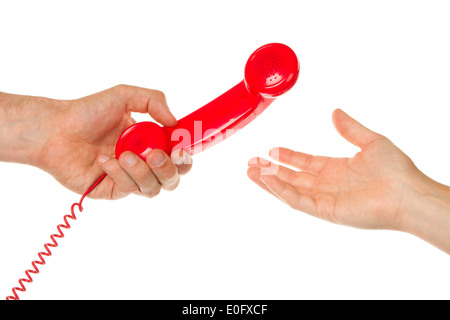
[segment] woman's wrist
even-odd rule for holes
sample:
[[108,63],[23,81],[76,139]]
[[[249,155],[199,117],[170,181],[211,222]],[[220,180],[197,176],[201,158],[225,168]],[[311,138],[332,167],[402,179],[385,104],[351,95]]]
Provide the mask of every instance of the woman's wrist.
[[55,130],[57,119],[66,104],[62,101],[39,97],[28,96],[0,93],[0,161],[13,162],[27,164],[39,167],[41,166],[40,161],[45,150],[45,146],[46,142]]
[[410,195],[405,195],[403,201],[406,202],[403,207],[404,223],[401,230],[414,235],[428,242],[449,254],[450,254],[450,187],[446,186],[435,181],[424,175],[415,181],[409,191]]

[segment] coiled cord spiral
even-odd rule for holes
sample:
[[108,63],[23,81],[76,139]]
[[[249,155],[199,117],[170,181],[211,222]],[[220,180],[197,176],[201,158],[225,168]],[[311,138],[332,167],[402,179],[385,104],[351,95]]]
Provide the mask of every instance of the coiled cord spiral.
[[19,287],[14,287],[12,290],[13,296],[7,296],[5,300],[19,300],[18,292],[25,292],[26,290],[24,282],[29,283],[33,281],[31,274],[37,274],[40,272],[37,265],[45,265],[46,263],[44,259],[44,256],[48,257],[52,255],[51,248],[56,248],[58,245],[56,238],[61,239],[65,236],[61,228],[70,229],[70,225],[68,219],[76,220],[75,209],[76,206],[81,213],[83,210],[82,203],[84,199],[91,191],[95,189],[100,182],[106,177],[106,172],[83,194],[79,202],[72,204],[71,209],[71,214],[64,216],[64,224],[59,224],[57,227],[58,233],[50,236],[52,243],[48,243],[44,244],[45,251],[39,252],[38,255],[39,259],[32,262],[33,269],[26,270],[25,273],[28,278],[23,278],[19,279]]

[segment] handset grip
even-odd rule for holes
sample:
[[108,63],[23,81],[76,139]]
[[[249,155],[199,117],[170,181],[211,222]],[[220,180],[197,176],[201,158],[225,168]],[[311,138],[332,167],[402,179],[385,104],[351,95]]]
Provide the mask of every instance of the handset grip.
[[177,150],[182,149],[187,151],[192,155],[198,153],[227,138],[255,119],[257,115],[256,110],[261,111],[267,107],[274,99],[263,98],[260,94],[250,92],[246,87],[244,81],[241,82],[220,96],[194,112],[179,120],[176,126],[168,128],[164,128],[170,139],[169,146],[171,150]]
[[175,127],[162,127],[153,122],[142,122],[134,124],[123,133],[116,146],[116,154],[117,158],[124,150],[132,151],[144,160],[151,149],[161,149],[170,155],[172,150],[184,150],[194,155],[229,137],[256,118],[257,114],[261,113],[274,99],[265,98],[258,94],[249,91],[243,80],[241,82],[220,96],[199,109],[179,120]]

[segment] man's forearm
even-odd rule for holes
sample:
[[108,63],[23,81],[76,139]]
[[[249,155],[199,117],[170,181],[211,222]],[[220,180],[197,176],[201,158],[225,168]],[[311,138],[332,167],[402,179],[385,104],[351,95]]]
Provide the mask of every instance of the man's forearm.
[[14,162],[35,165],[47,137],[50,132],[51,121],[55,113],[54,100],[45,98],[10,94],[0,93],[0,161]]

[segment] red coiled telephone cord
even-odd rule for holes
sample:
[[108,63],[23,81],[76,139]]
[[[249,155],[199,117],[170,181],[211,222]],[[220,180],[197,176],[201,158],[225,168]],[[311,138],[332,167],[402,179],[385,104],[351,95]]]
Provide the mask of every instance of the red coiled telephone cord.
[[50,248],[56,248],[58,245],[56,238],[60,239],[64,238],[64,234],[61,228],[70,229],[70,225],[68,221],[69,218],[75,220],[77,219],[74,210],[77,206],[80,212],[84,211],[83,210],[82,203],[84,199],[91,191],[95,189],[100,182],[106,177],[106,172],[83,194],[79,202],[72,204],[71,209],[71,215],[64,215],[64,224],[60,224],[57,226],[58,234],[52,234],[50,237],[53,243],[48,243],[44,244],[45,252],[39,252],[38,255],[40,260],[36,260],[32,262],[34,270],[30,269],[25,271],[27,278],[23,278],[19,279],[19,283],[20,287],[14,287],[12,290],[13,295],[6,297],[6,300],[19,300],[18,291],[25,292],[26,290],[24,282],[31,283],[33,280],[31,274],[38,274],[39,272],[37,265],[45,265],[45,261],[43,255],[48,257],[52,255]]

